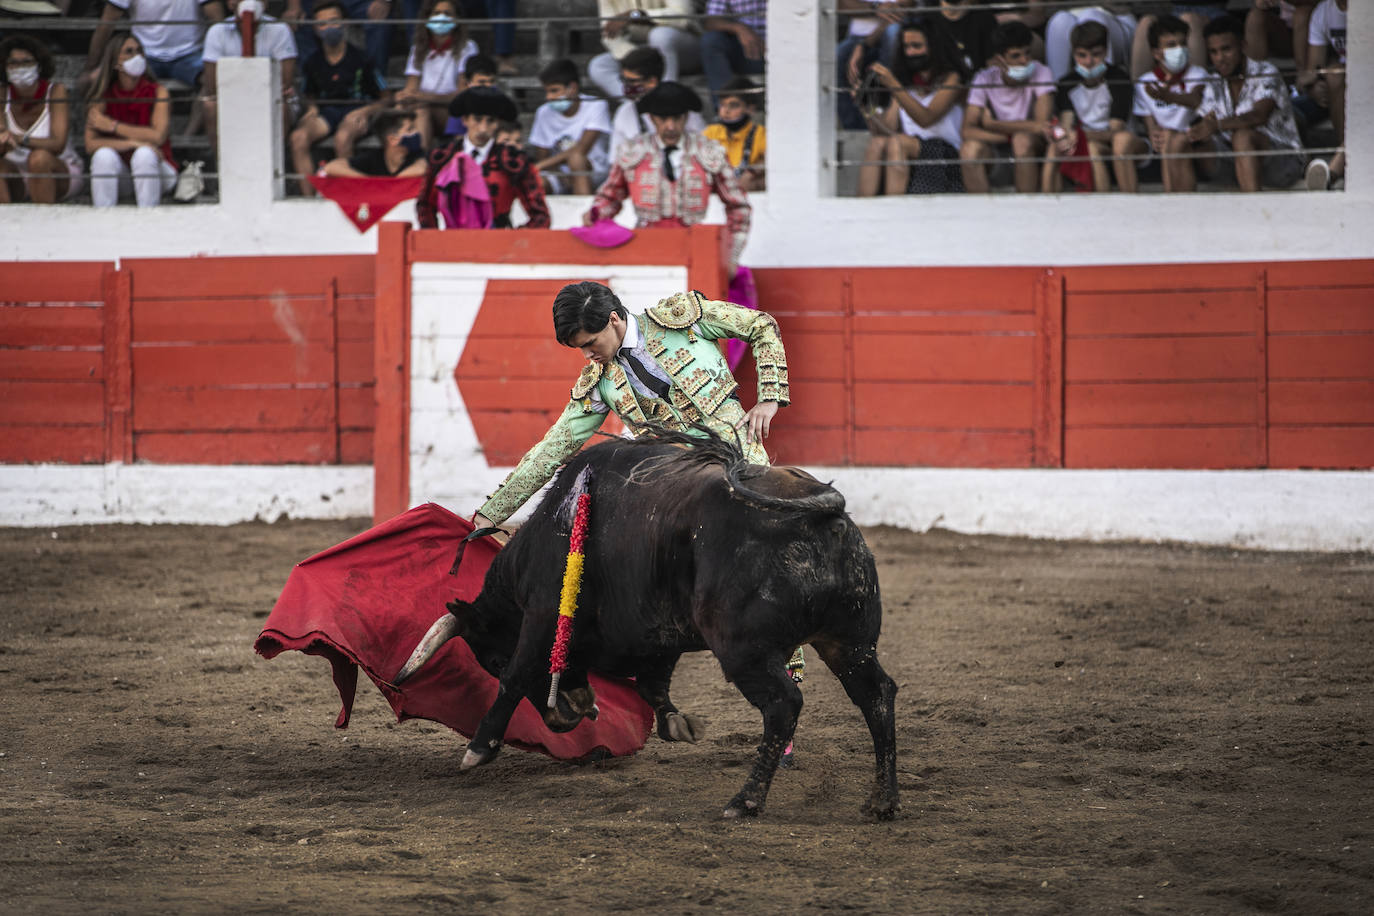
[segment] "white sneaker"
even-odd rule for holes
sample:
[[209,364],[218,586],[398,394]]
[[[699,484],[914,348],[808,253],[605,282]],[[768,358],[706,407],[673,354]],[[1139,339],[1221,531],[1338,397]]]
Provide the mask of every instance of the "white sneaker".
[[1328,189],[1330,178],[1330,170],[1327,162],[1320,159],[1314,159],[1309,164],[1306,171],[1306,188],[1311,191],[1324,191]]
[[197,200],[204,188],[203,169],[204,163],[198,160],[185,163],[178,177],[173,193],[174,199],[180,202],[188,203]]

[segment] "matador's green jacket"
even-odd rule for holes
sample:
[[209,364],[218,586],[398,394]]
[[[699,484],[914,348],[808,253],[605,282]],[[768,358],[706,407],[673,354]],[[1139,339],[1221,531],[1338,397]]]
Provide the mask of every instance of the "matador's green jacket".
[[[733,395],[738,387],[715,340],[728,337],[749,341],[757,366],[759,401],[790,402],[785,352],[773,317],[726,302],[708,300],[699,293],[691,292],[671,295],[636,318],[645,349],[672,380],[668,400],[638,396],[619,363],[587,363],[572,389],[569,404],[551,429],[524,457],[478,512],[497,524],[504,522],[550,480],[559,467],[585,443],[608,416],[591,397],[592,391],[633,430],[647,421],[686,431],[697,421],[731,441],[746,412]],[[744,442],[745,455],[757,463],[769,463],[761,443]]]

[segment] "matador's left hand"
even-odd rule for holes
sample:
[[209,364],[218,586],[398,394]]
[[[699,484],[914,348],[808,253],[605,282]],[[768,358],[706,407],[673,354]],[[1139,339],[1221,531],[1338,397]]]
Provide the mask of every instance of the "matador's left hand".
[[748,441],[760,442],[768,436],[771,422],[778,410],[778,403],[774,401],[761,401],[747,412],[739,425],[745,428]]

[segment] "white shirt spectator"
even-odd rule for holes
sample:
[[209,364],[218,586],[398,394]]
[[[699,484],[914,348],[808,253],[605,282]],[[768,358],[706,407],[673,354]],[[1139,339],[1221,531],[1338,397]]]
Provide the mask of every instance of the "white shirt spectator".
[[[205,26],[198,22],[200,15],[199,8],[210,0],[108,0],[111,6],[126,11],[130,19],[142,23],[131,25],[132,34],[141,42],[146,57],[161,61],[170,61],[201,51],[205,32]],[[185,24],[172,24],[182,20]],[[146,20],[158,20],[151,23]]]
[[[613,161],[621,145],[627,141],[648,132],[652,132],[654,128],[648,116],[639,114],[635,102],[626,100],[617,108],[612,123],[612,134],[610,142],[609,158]],[[705,130],[706,124],[699,112],[688,112],[685,128],[687,132],[698,134]]]
[[608,173],[610,164],[609,148],[612,125],[607,101],[582,95],[577,111],[572,116],[555,111],[549,103],[542,104],[536,113],[529,137],[530,145],[555,152],[561,152],[575,145],[587,130],[599,131],[600,135],[592,145],[588,153],[589,164],[595,176]]
[[[898,112],[902,131],[905,135],[925,139],[936,138],[944,140],[957,149],[963,143],[961,134],[964,112],[963,107],[957,104],[952,106],[940,120],[928,127],[923,127],[910,117],[907,112],[898,105]],[[933,100],[943,87],[933,85],[925,95],[915,88],[907,88],[907,93],[923,106],[929,108]]]
[[[1145,73],[1136,82],[1133,114],[1140,117],[1152,116],[1161,128],[1177,131],[1186,131],[1197,118],[1197,110],[1186,106],[1155,99],[1146,92],[1146,85],[1161,82],[1153,70]],[[1177,94],[1187,94],[1200,85],[1205,86],[1209,80],[1207,72],[1197,65],[1190,65],[1184,73],[1181,84],[1171,84],[1171,90]]]
[[[1238,97],[1234,101],[1225,80],[1217,76],[1209,82],[1198,115],[1214,114],[1218,121],[1250,112],[1261,99],[1273,99],[1276,107],[1267,122],[1257,129],[1266,136],[1274,149],[1298,149],[1301,145],[1288,91],[1277,67],[1271,63],[1243,58],[1246,66],[1245,79]],[[1221,131],[1222,135],[1228,143],[1232,141],[1232,131]]]
[[1325,46],[1334,50],[1341,63],[1345,63],[1347,59],[1346,52],[1347,12],[1340,9],[1334,0],[1323,0],[1313,10],[1309,24],[1308,43],[1312,46]]
[[[290,27],[270,16],[264,15],[255,30],[255,57],[269,57],[274,60],[294,59],[299,55]],[[242,56],[242,42],[236,20],[232,17],[210,27],[206,34],[203,60],[207,63],[215,62],[223,58],[237,58]]]
[[432,50],[426,55],[422,65],[417,64],[413,46],[408,57],[404,73],[407,77],[420,76],[419,91],[440,95],[451,95],[457,91],[459,78],[468,59],[479,52],[478,46],[470,39],[460,50],[456,56],[452,53],[452,49]]

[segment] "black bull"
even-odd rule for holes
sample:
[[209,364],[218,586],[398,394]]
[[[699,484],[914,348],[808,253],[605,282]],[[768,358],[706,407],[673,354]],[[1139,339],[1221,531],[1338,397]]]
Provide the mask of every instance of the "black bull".
[[[501,683],[498,697],[469,744],[463,768],[487,762],[498,753],[508,722],[521,699],[530,699],[553,730],[565,731],[596,711],[587,671],[635,678],[637,691],[655,711],[659,737],[696,742],[704,730],[699,719],[679,713],[668,696],[672,672],[683,651],[711,650],[730,682],[763,714],[764,737],[744,786],[724,810],[727,818],[760,812],[784,749],[792,737],[804,699],[785,667],[796,646],[810,644],[864,715],[874,742],[877,780],[864,809],[882,820],[898,811],[894,713],[895,684],[879,665],[876,654],[882,611],[874,560],[837,491],[798,470],[750,465],[732,444],[661,432],[653,438],[611,440],[586,450],[567,464],[537,509],[493,561],[476,601],[452,603],[395,679],[399,684],[454,634],[466,639],[479,663]],[[546,708],[550,684],[549,666],[576,488],[585,486],[591,497],[583,577],[569,656],[554,708]]]

